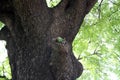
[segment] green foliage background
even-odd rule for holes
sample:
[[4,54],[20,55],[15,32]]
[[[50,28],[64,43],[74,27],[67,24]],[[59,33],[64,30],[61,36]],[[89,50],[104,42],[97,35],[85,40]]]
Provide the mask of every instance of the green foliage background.
[[[73,47],[76,57],[80,56],[80,63],[81,61],[84,67],[84,71],[81,77],[76,80],[120,80],[120,43],[120,7],[120,1],[118,0],[103,0],[101,7],[101,11],[99,16],[99,13],[98,8],[100,8],[99,6],[100,2],[98,2],[92,10],[86,17],[82,26],[73,43]],[[99,17],[100,15],[100,19]]]
[[[84,67],[84,71],[81,77],[76,80],[120,80],[120,67],[119,69],[120,63],[120,6],[120,0],[103,0],[101,7],[99,5],[101,0],[98,0],[98,2],[92,10],[86,17],[79,32],[76,37],[73,43],[73,49],[76,57],[79,58]],[[0,78],[0,80],[6,80],[11,79],[11,75],[8,58],[7,58],[1,63],[0,64],[0,76],[5,76],[5,78]],[[50,4],[47,3],[48,7],[52,8],[60,3],[61,0],[52,0],[54,2],[50,2]],[[4,25],[0,23],[1,28]],[[5,53],[0,53],[0,54],[4,54]],[[3,73],[4,71],[5,75]],[[101,13],[100,11],[101,9]]]

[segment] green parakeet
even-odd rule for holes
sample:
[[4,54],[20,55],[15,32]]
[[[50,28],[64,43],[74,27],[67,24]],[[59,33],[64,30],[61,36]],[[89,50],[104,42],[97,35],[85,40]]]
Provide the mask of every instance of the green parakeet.
[[59,37],[55,40],[59,43],[63,43],[65,40],[61,37]]

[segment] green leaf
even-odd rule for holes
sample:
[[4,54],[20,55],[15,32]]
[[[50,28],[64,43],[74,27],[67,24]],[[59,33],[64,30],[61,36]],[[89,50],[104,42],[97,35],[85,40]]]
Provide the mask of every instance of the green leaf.
[[52,8],[58,5],[61,1],[62,0],[46,0],[47,6],[50,8]]

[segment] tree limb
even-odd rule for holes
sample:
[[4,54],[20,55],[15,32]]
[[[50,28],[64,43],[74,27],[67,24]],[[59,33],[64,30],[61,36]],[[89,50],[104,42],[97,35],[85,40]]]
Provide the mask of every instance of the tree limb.
[[103,0],[101,0],[101,1],[98,7],[98,11],[99,15],[98,17],[100,20],[101,14],[101,8]]
[[10,33],[9,29],[5,26],[0,30],[0,40],[6,40],[6,42],[9,37],[10,39]]
[[90,11],[98,0],[87,0],[87,6],[86,13],[89,13]]
[[1,0],[0,3],[0,21],[2,21],[4,23],[8,26],[9,24],[8,23],[9,21],[7,20],[13,20],[13,16],[14,14],[13,10],[14,10],[12,3],[12,0]]
[[[91,9],[97,1],[98,0],[65,0],[61,2],[62,3],[58,5],[60,6],[55,7],[53,14],[54,18],[55,18],[52,25],[51,26],[51,34],[55,36],[52,37],[56,37],[60,36],[64,38],[67,38],[65,39],[69,42],[72,42],[75,37],[75,36],[79,30],[80,26],[82,23],[85,16]],[[64,27],[65,26],[67,27]],[[58,29],[55,29],[56,28]]]

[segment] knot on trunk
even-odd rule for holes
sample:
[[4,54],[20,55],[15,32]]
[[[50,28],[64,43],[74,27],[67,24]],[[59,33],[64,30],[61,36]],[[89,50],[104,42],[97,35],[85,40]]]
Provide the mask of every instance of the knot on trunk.
[[72,49],[70,43],[68,43],[65,39],[58,37],[56,39],[55,37],[52,41],[51,48],[52,52],[51,53],[50,62],[49,64],[51,68],[51,71],[55,80],[74,80],[81,75],[82,71],[83,71],[83,67],[82,66],[77,60],[74,56],[72,52]]

